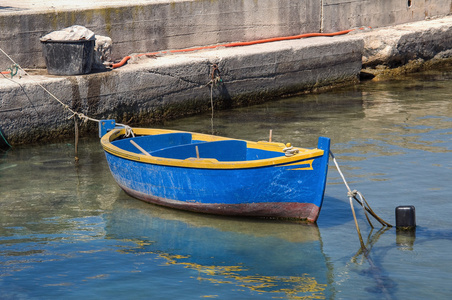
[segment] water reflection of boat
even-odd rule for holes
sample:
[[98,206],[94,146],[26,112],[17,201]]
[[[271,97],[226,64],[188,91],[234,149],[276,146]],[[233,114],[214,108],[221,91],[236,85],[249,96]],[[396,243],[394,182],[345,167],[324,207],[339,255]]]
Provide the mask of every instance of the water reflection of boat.
[[316,225],[273,222],[267,222],[257,219],[239,219],[196,214],[159,207],[151,207],[128,201],[114,204],[113,210],[105,216],[107,238],[120,239],[134,242],[135,246],[121,250],[126,253],[143,254],[154,253],[164,260],[167,266],[181,266],[189,272],[197,271],[197,280],[214,284],[228,284],[235,288],[246,288],[247,292],[270,293],[281,293],[284,297],[291,296],[321,299],[330,299],[332,291],[329,283],[328,264],[323,253],[319,230]]
[[[329,138],[319,137],[317,149],[294,148],[281,143],[261,142],[252,142],[209,135],[169,130],[132,128],[136,136],[128,137],[129,130],[113,127],[111,131],[106,133],[107,129],[101,129],[101,141],[112,174],[119,186],[131,196],[152,203],[185,210],[223,215],[267,217],[299,219],[316,222],[323,202],[327,172],[330,142]],[[100,124],[110,124],[111,120],[104,120]]]

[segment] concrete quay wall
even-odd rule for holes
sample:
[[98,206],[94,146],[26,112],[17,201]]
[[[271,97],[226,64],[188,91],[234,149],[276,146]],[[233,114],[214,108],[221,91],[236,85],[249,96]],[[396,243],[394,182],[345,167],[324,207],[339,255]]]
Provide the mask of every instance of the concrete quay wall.
[[[78,76],[61,77],[45,75],[33,75],[11,80],[6,78],[0,79],[0,128],[10,143],[21,143],[38,141],[64,134],[73,135],[75,121],[67,119],[72,115],[64,107],[45,92],[42,86],[49,91],[71,109],[93,118],[111,118],[123,123],[142,123],[181,116],[209,110],[212,92],[215,109],[227,108],[246,104],[262,102],[270,97],[342,83],[357,82],[360,70],[363,45],[362,39],[350,37],[322,37],[302,40],[284,41],[274,43],[166,56],[155,58],[143,58],[112,71]],[[216,63],[222,81],[217,83],[211,90],[210,80]]]
[[[346,35],[285,41],[233,48],[225,48],[131,60],[119,69],[79,76],[49,76],[45,69],[30,71],[30,76],[14,77],[0,76],[0,131],[11,144],[28,143],[73,134],[74,124],[69,112],[46,92],[44,87],[71,109],[96,119],[109,118],[128,124],[148,123],[210,110],[211,90],[209,83],[215,63],[223,80],[212,88],[215,109],[220,109],[261,102],[273,97],[357,82],[363,68],[394,68],[412,62],[452,58],[452,17],[433,18],[450,12],[451,0],[425,1],[391,1],[387,0],[367,1],[324,0],[315,2],[255,0],[191,1],[137,0],[134,7],[123,6],[124,0],[79,0],[80,8],[55,5],[73,1],[57,0],[51,11],[37,0],[27,0],[20,3],[34,2],[35,6],[0,6],[0,47],[25,69],[40,67],[43,63],[39,37],[53,30],[77,24],[86,26],[96,33],[113,37],[114,55],[118,58],[133,53],[182,48],[235,41],[242,41],[312,32],[330,32],[363,25],[372,25],[372,29],[356,30]],[[5,70],[12,63],[0,53],[0,69]],[[81,130],[90,130],[96,125],[88,121]]]
[[[262,102],[273,97],[331,87],[336,85],[356,83],[363,68],[381,69],[402,66],[411,61],[442,61],[452,58],[452,16],[444,18],[370,30],[357,30],[345,35],[330,37],[318,37],[231,48],[222,48],[148,58],[144,57],[132,59],[123,67],[109,71],[77,76],[48,76],[45,70],[31,72],[29,76],[15,77],[11,79],[7,76],[0,77],[0,130],[10,143],[19,144],[51,139],[62,135],[73,136],[74,121],[67,118],[72,115],[45,91],[44,87],[71,109],[97,119],[111,118],[127,124],[150,123],[164,119],[178,117],[210,110],[211,96],[211,76],[216,63],[222,80],[212,88],[212,93],[215,110]],[[89,122],[81,130],[92,130],[96,123]]]
[[[39,38],[47,33],[74,25],[82,25],[92,30],[98,35],[109,36],[113,41],[112,59],[119,59],[132,53],[142,53],[172,49],[179,49],[238,41],[245,41],[314,32],[334,32],[362,26],[369,26],[373,28],[389,26],[445,16],[451,13],[452,0],[281,0],[277,1],[271,0],[138,0],[132,5],[127,0],[80,0],[75,3],[66,0],[50,1],[27,0],[10,2],[4,6],[0,5],[0,47],[24,68],[44,68],[45,64]],[[11,65],[10,61],[0,55],[0,68],[5,69]]]

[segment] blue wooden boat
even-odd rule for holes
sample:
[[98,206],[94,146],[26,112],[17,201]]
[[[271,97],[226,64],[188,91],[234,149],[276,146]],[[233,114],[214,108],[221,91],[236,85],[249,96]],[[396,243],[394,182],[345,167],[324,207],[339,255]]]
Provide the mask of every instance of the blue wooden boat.
[[323,200],[327,174],[330,142],[330,138],[320,137],[316,149],[294,148],[281,143],[267,142],[253,142],[210,135],[172,130],[133,128],[134,137],[126,137],[126,128],[115,127],[112,120],[101,121],[101,141],[112,175],[120,187],[131,196],[147,202],[179,209],[210,214],[294,219],[315,222],[319,215]]

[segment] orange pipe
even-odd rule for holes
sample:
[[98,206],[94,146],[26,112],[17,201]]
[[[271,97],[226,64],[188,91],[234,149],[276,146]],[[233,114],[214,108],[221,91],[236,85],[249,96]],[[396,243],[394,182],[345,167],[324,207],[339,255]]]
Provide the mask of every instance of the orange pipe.
[[[236,42],[216,45],[206,46],[191,48],[171,50],[168,52],[171,53],[180,53],[196,51],[208,49],[213,49],[221,47],[232,47],[245,46],[266,43],[278,41],[291,40],[312,37],[326,36],[327,37],[332,36],[343,35],[349,33],[355,29],[351,29],[332,33],[310,33],[292,36],[271,38],[252,41],[246,42]],[[124,65],[133,56],[126,56],[119,62],[111,65],[112,69],[118,68]],[[144,53],[136,55],[138,57],[152,55],[164,54],[168,53],[167,51],[159,51],[161,52]]]
[[202,50],[208,49],[212,49],[223,46],[225,45],[212,45],[210,46],[205,46],[193,48],[181,49],[171,50],[170,53],[173,53],[188,52]]
[[127,56],[125,57],[119,62],[111,65],[111,66],[113,69],[118,68],[122,66],[130,59],[131,59],[131,56]]
[[332,33],[310,33],[292,36],[282,37],[271,38],[246,42],[240,42],[225,44],[222,46],[226,47],[230,47],[243,46],[259,44],[278,41],[291,40],[305,38],[311,37],[328,36],[333,36],[346,34],[354,30],[345,30],[343,31]]

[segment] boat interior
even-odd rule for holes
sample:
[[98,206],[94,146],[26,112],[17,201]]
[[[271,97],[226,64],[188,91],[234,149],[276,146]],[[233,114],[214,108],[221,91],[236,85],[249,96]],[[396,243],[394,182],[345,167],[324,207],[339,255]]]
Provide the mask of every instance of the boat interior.
[[193,140],[191,133],[171,133],[155,135],[148,135],[116,140],[112,141],[111,144],[125,151],[132,152],[141,155],[143,151],[139,149],[136,145],[152,156],[157,157],[173,159],[179,159],[183,160],[191,158],[206,158],[215,159],[219,161],[241,161],[265,159],[284,156],[284,152],[270,151],[261,149],[257,149],[248,147],[247,142],[240,140],[225,140],[211,141]]

